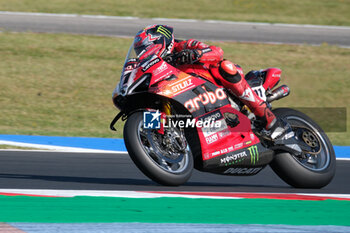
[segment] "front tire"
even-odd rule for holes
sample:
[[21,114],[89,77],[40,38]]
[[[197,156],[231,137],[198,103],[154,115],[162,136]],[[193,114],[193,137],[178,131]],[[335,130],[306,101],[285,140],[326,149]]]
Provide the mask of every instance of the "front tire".
[[271,167],[280,178],[290,185],[296,188],[321,188],[329,184],[335,174],[336,161],[333,147],[328,137],[318,125],[310,118],[306,115],[293,109],[285,108],[280,108],[273,111],[276,117],[284,119],[291,124],[292,128],[296,135],[296,137],[301,143],[305,143],[318,153],[310,151],[310,155],[305,151],[300,157],[286,152],[278,151],[274,159],[270,165]]
[[177,186],[185,183],[191,176],[193,168],[193,157],[188,146],[185,151],[177,153],[167,154],[169,152],[162,148],[163,144],[157,139],[163,137],[155,130],[143,128],[143,112],[136,112],[128,117],[124,127],[124,139],[128,153],[135,164],[147,177],[160,184],[171,186]]

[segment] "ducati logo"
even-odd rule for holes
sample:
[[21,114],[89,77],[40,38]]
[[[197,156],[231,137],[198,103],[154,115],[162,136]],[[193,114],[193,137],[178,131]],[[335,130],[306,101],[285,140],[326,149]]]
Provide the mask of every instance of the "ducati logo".
[[255,98],[254,97],[251,89],[249,88],[248,88],[243,92],[242,96],[239,97],[242,99],[243,99],[247,100],[251,102],[255,102]]

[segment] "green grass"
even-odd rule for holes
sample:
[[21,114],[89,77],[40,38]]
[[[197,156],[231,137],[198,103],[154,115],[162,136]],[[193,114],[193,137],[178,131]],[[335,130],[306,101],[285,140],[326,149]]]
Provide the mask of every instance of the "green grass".
[[189,1],[183,0],[174,1],[170,0],[150,0],[146,1],[132,0],[102,0],[98,1],[88,0],[16,0],[0,0],[0,10],[5,11],[21,11],[38,12],[61,13],[96,14],[126,16],[134,16],[144,18],[156,17],[177,18],[206,19],[244,21],[282,23],[310,24],[331,25],[350,25],[350,0],[297,0],[293,1],[289,0],[222,0],[218,1],[206,0],[193,0]]
[[[122,137],[122,122],[118,122],[118,134],[109,130],[109,123],[118,111],[112,104],[112,92],[119,78],[124,57],[132,39],[90,36],[19,33],[0,33],[0,103],[1,108],[0,121],[0,134],[54,135],[63,136]],[[283,70],[282,81],[291,87],[292,95],[278,102],[273,106],[310,107],[350,107],[350,95],[348,90],[350,86],[350,50],[333,46],[325,45],[319,47],[290,45],[269,45],[241,43],[226,43],[214,42],[225,50],[225,57],[241,65],[245,71],[269,67],[279,67]],[[330,133],[332,143],[339,145],[350,145],[349,117],[347,133]]]
[[[29,150],[37,150],[37,148],[27,147],[12,146],[8,145],[0,145],[0,149],[14,149]],[[41,150],[43,150],[42,148]]]

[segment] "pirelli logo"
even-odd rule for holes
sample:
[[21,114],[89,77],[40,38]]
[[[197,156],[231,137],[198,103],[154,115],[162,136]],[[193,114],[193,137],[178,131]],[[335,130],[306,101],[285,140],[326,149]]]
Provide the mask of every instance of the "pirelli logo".
[[161,33],[162,34],[169,39],[170,39],[172,34],[171,31],[166,28],[162,26],[160,26],[157,28],[157,32]]

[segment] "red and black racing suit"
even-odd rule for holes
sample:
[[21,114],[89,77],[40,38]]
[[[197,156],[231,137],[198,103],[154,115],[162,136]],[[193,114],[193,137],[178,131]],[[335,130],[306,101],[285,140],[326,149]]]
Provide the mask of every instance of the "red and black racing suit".
[[[192,39],[181,41],[175,41],[174,48],[175,52],[180,52],[187,49],[195,51],[197,55],[196,60],[200,65],[209,70],[212,75],[221,82],[223,86],[234,94],[256,115],[258,119],[265,123],[265,128],[269,129],[276,123],[276,117],[267,106],[265,102],[253,91],[245,79],[243,71],[239,66],[223,58],[224,51],[219,47],[207,45],[199,41]],[[177,67],[182,70],[181,66]],[[184,67],[186,70],[186,65]]]

